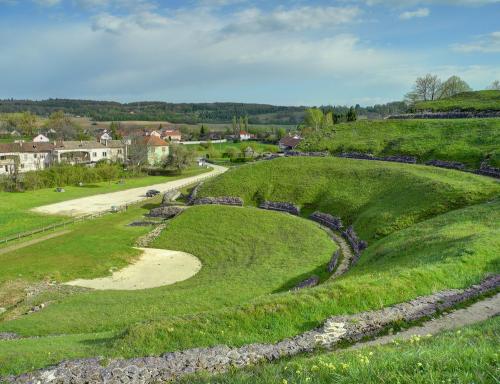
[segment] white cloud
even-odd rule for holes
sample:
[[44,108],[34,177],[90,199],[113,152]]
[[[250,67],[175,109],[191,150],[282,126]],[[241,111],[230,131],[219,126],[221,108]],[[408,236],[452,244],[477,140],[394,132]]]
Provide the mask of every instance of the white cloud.
[[496,53],[500,52],[500,31],[496,31],[491,33],[487,35],[481,36],[474,41],[468,43],[464,43],[456,44],[452,45],[452,49],[457,52],[466,53],[472,53],[476,52],[483,53]]
[[421,18],[426,17],[430,15],[430,10],[427,8],[420,8],[414,11],[408,11],[401,13],[399,17],[403,20],[407,20],[415,18]]
[[37,4],[46,7],[50,7],[58,5],[63,1],[61,0],[32,0]]

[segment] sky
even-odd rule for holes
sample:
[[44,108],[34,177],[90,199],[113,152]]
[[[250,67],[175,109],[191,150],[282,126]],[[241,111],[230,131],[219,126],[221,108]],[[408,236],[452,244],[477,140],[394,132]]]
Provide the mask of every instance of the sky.
[[203,102],[224,101],[267,103],[281,105],[369,105],[402,99],[418,76],[433,73],[444,79],[452,75],[459,75],[474,89],[484,89],[500,76],[500,0],[320,0],[314,1],[200,0],[0,0],[0,98],[36,99],[65,98],[129,101]]

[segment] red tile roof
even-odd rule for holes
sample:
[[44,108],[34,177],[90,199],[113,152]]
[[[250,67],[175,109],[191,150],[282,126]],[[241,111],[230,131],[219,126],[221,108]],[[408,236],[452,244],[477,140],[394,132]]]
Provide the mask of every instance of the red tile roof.
[[156,136],[152,135],[154,136],[150,136],[144,137],[144,142],[149,146],[154,146],[159,147],[168,146],[168,143],[160,138]]

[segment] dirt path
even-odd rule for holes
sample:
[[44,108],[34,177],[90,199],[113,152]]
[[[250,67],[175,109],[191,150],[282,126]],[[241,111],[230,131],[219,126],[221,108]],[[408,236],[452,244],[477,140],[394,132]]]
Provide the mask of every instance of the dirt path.
[[51,233],[51,234],[34,239],[17,244],[3,248],[0,249],[0,255],[14,251],[20,249],[39,243],[47,240],[61,236],[69,233],[73,231],[70,230],[64,230],[59,232]]
[[434,335],[444,331],[452,330],[477,323],[499,315],[500,313],[500,294],[475,303],[468,307],[457,310],[426,322],[419,326],[412,327],[408,329],[393,335],[382,336],[370,341],[359,343],[347,348],[347,350],[355,350],[370,346],[382,345],[390,343],[396,340],[407,340],[417,335],[419,336]]
[[114,272],[111,276],[93,279],[78,279],[64,284],[85,287],[100,290],[135,290],[146,289],[173,284],[187,279],[198,273],[202,265],[199,259],[192,255],[187,253],[160,249],[146,248],[136,248],[143,251],[143,253],[138,261],[118,271]]
[[131,204],[145,199],[145,195],[148,190],[153,189],[164,192],[176,189],[180,189],[187,186],[218,175],[225,172],[227,168],[220,166],[211,164],[212,171],[199,175],[158,184],[116,192],[97,195],[62,202],[43,206],[32,209],[33,212],[45,214],[72,216],[78,216],[110,210],[112,206],[121,206],[127,204]]
[[345,273],[350,269],[351,263],[353,259],[353,255],[352,251],[350,247],[343,237],[337,234],[330,230],[330,234],[333,240],[336,242],[340,249],[342,257],[341,261],[337,268],[330,278],[333,279]]

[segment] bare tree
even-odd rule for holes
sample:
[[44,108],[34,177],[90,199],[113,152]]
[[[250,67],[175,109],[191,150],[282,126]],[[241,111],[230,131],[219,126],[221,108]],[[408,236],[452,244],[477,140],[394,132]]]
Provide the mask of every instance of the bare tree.
[[440,79],[436,75],[428,74],[423,77],[417,78],[412,91],[406,95],[406,98],[409,103],[412,104],[418,101],[430,101],[435,100],[439,98],[440,89],[442,84]]
[[136,166],[144,165],[148,163],[148,151],[149,151],[146,140],[141,136],[137,136],[132,139],[128,154],[131,165]]
[[500,81],[498,80],[497,80],[493,81],[493,82],[488,89],[493,90],[500,90]]

